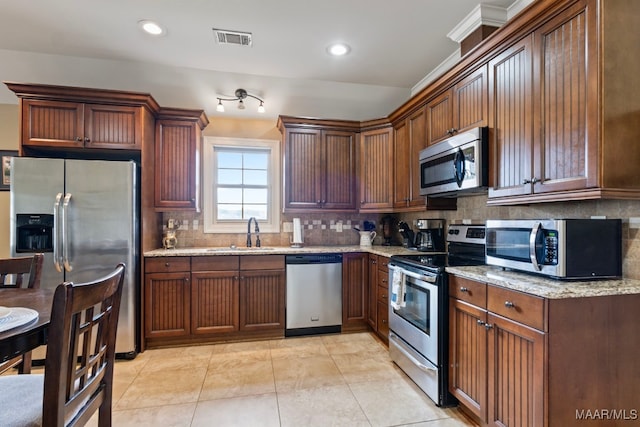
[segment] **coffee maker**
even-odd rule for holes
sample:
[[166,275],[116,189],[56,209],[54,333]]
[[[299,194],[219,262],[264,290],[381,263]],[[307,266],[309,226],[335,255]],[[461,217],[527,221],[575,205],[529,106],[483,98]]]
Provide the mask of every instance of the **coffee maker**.
[[429,252],[446,252],[445,225],[445,219],[420,219],[416,221],[416,226],[418,230],[415,235],[414,245],[418,251]]

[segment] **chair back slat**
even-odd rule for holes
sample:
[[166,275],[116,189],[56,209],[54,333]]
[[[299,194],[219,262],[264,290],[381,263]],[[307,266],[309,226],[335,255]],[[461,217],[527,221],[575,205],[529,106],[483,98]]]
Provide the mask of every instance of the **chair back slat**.
[[43,406],[43,427],[76,424],[80,425],[92,416],[96,409],[100,408],[99,427],[111,425],[110,415],[111,411],[113,370],[117,325],[125,271],[124,264],[119,264],[111,274],[95,281],[81,284],[63,283],[56,288],[52,310],[45,369],[44,399]]

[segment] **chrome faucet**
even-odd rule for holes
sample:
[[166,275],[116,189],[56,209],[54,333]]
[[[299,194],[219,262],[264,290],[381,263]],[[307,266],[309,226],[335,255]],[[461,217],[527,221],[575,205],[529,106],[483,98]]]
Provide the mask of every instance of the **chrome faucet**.
[[256,234],[256,242],[255,246],[257,247],[261,247],[261,245],[259,233],[260,232],[258,223],[255,217],[251,217],[248,221],[247,228],[247,247],[252,247],[251,236],[251,221],[255,222],[254,223],[254,230]]

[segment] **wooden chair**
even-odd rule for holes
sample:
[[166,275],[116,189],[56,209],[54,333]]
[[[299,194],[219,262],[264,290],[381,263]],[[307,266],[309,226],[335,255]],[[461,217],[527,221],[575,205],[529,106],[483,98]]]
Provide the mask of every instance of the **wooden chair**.
[[[35,254],[35,256],[0,259],[0,289],[5,288],[39,288],[44,258],[44,254]],[[31,352],[21,355],[0,364],[0,374],[14,367],[18,366],[18,372],[21,374],[27,374],[31,372]],[[28,275],[28,280],[25,280],[25,275]]]
[[121,262],[112,273],[93,282],[79,284],[67,283],[60,284],[56,289],[53,302],[44,375],[13,375],[0,377],[0,426],[41,426],[45,427],[84,426],[97,410],[99,414],[98,423],[100,427],[111,426],[112,388],[117,324],[125,272],[125,266]]

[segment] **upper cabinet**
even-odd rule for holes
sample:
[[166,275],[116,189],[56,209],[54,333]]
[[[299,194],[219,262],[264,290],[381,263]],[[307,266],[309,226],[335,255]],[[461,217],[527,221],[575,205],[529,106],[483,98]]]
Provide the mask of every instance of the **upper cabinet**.
[[280,116],[278,126],[283,136],[284,160],[284,212],[298,212],[319,210],[326,211],[357,211],[356,174],[356,155],[359,123],[309,119],[302,119]]
[[426,106],[427,129],[427,139],[426,144],[430,145],[443,140],[457,133],[473,127],[485,126],[487,121],[487,66],[482,66],[428,102]]
[[424,197],[420,196],[420,174],[418,161],[420,152],[426,145],[426,108],[421,107],[406,119],[394,125],[394,196],[393,208],[399,211],[415,209],[424,209],[425,203]]
[[640,160],[638,113],[640,109],[640,89],[635,82],[640,71],[640,61],[636,56],[623,53],[633,50],[640,40],[635,28],[640,5],[633,2],[576,0],[560,2],[540,12],[542,17],[527,35],[498,54],[489,63],[491,110],[491,183],[488,204],[518,204],[535,202],[605,198],[640,198],[640,182],[637,178],[636,166]]
[[393,193],[394,173],[393,140],[393,130],[389,124],[385,122],[384,127],[363,131],[360,138],[360,164],[358,177],[360,185],[360,201],[359,210],[365,212],[389,212],[393,207]]
[[10,90],[14,91],[19,98],[21,118],[20,128],[21,140],[21,152],[28,155],[39,150],[81,150],[88,149],[140,151],[144,141],[153,125],[153,116],[159,107],[150,95],[130,92],[112,91],[14,83],[6,83]]
[[203,110],[161,109],[156,125],[154,194],[155,198],[155,205],[158,210],[199,210],[200,192],[199,188],[200,176],[200,155],[202,136],[202,131],[209,122]]

